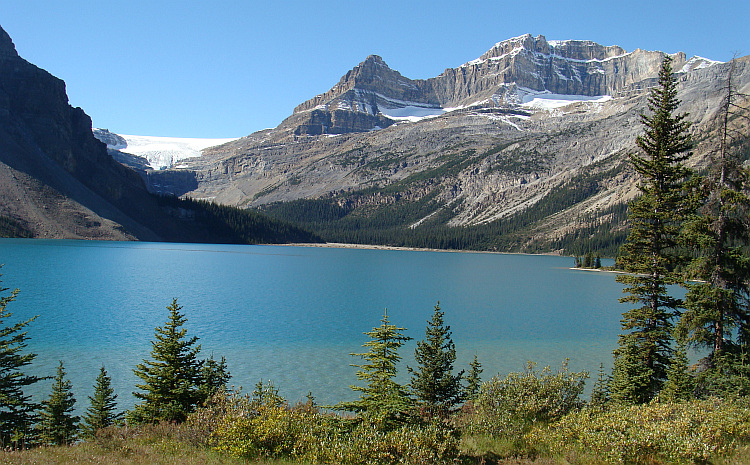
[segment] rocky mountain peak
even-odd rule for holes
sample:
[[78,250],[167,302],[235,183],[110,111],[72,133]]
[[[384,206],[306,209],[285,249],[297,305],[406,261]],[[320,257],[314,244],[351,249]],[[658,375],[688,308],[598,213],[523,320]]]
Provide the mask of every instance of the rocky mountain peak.
[[625,50],[618,46],[604,46],[592,41],[580,40],[547,40],[542,34],[534,37],[530,34],[524,35],[499,42],[477,59],[467,63],[467,65],[476,64],[491,60],[498,60],[513,56],[519,53],[524,52],[581,61],[595,60],[600,61],[628,54]]
[[5,30],[0,27],[0,58],[15,58],[19,56],[15,48],[14,44],[12,40]]
[[[413,91],[416,87],[413,81],[403,76],[397,71],[390,68],[379,55],[370,55],[363,61],[342,76],[338,83],[327,92],[305,102],[295,108],[294,113],[297,113],[337,103],[342,98],[349,103],[357,103],[353,100],[360,100],[361,93],[379,93],[395,99],[408,100],[415,96]],[[373,113],[364,105],[355,105],[352,110]]]
[[[292,116],[282,124],[296,136],[363,132],[386,127],[400,120],[418,121],[426,117],[438,116],[454,108],[489,108],[515,111],[521,106],[529,104],[537,110],[546,111],[551,104],[543,101],[546,95],[567,96],[556,100],[563,102],[604,99],[642,88],[644,82],[656,78],[664,52],[637,50],[629,53],[618,45],[607,46],[586,40],[548,40],[542,35],[526,34],[499,42],[480,57],[456,68],[446,70],[441,75],[425,80],[412,80],[391,69],[379,55],[371,55],[341,77],[338,83],[329,90],[297,106]],[[686,62],[684,52],[673,54],[675,70],[688,72],[710,66],[715,62],[698,58]]]

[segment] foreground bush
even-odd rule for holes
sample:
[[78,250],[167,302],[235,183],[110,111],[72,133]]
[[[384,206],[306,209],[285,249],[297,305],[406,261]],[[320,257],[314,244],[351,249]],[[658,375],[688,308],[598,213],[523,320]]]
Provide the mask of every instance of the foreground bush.
[[367,464],[450,464],[458,455],[458,439],[453,430],[442,424],[409,424],[384,432],[380,425],[357,418],[344,418],[338,415],[322,412],[310,402],[290,407],[279,396],[243,396],[236,393],[218,395],[209,407],[199,410],[188,420],[188,424],[210,437],[209,445],[219,451],[233,456],[251,460],[268,459],[286,459],[310,463]]
[[675,403],[654,403],[640,406],[616,407],[605,411],[589,408],[573,412],[552,425],[535,428],[527,437],[528,442],[555,453],[583,453],[611,463],[688,463],[701,462],[732,454],[738,445],[747,444],[750,439],[750,403],[746,400],[731,400],[709,399]]
[[518,438],[530,430],[533,425],[557,420],[569,412],[580,407],[582,403],[579,397],[583,391],[588,372],[571,372],[565,361],[557,372],[552,372],[549,366],[540,371],[536,370],[534,363],[529,362],[524,372],[511,373],[502,378],[496,377],[482,385],[479,395],[473,403],[473,409],[469,417],[465,421],[465,429],[471,434]]

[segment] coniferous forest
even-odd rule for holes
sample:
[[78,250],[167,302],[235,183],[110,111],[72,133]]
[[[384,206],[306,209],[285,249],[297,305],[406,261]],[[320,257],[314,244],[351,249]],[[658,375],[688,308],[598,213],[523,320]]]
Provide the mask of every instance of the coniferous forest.
[[[105,366],[91,376],[96,392],[87,400],[77,399],[65,371],[65,361],[60,361],[49,396],[37,405],[24,390],[41,379],[24,373],[35,357],[27,332],[34,319],[15,321],[10,310],[18,292],[3,289],[0,301],[0,438],[7,463],[67,463],[96,459],[103,463],[227,463],[268,462],[372,464],[477,463],[748,463],[750,457],[750,257],[747,253],[750,205],[747,193],[748,172],[731,134],[745,116],[730,73],[725,84],[726,100],[718,134],[720,142],[707,171],[698,172],[686,166],[692,144],[688,123],[677,110],[676,83],[667,57],[649,101],[649,113],[642,116],[643,135],[636,140],[639,151],[630,155],[630,163],[640,178],[640,195],[627,206],[628,229],[617,259],[618,281],[625,286],[622,301],[632,307],[624,313],[612,372],[574,372],[564,363],[559,367],[538,367],[531,361],[516,372],[486,377],[476,356],[470,366],[455,366],[456,352],[449,323],[451,314],[438,304],[417,343],[408,384],[396,381],[402,345],[415,335],[385,315],[363,338],[362,350],[345,360],[357,368],[356,379],[348,380],[358,400],[319,406],[311,392],[306,401],[291,405],[272,383],[259,382],[249,393],[228,387],[231,377],[224,358],[202,358],[198,338],[187,330],[187,321],[176,298],[168,305],[165,325],[155,328],[150,357],[132,366],[141,383],[133,388],[138,403],[126,413],[119,410]],[[333,225],[347,217],[329,203],[310,201],[276,208],[297,209],[294,215],[312,222],[325,218],[329,234],[350,234]],[[234,212],[206,205],[205,214],[219,216],[241,234],[247,219],[235,219]],[[602,236],[597,250],[606,251],[622,239]],[[601,258],[587,250],[580,263],[595,268]],[[369,233],[367,241],[388,233],[388,218],[382,218],[381,228]],[[488,228],[463,231],[478,240],[496,230]],[[706,355],[692,365],[686,353],[695,348]],[[586,381],[594,379],[590,398],[582,398]],[[671,295],[675,285],[685,288],[684,299]],[[570,192],[585,191],[586,183],[579,179]],[[74,415],[79,401],[86,403],[84,416]],[[444,244],[463,244],[446,232]]]
[[[438,205],[430,195],[417,201],[398,201],[390,205],[380,207],[372,214],[345,206],[357,203],[357,199],[371,193],[372,189],[316,199],[302,199],[265,205],[260,210],[272,217],[293,223],[315,233],[327,242],[383,245],[399,247],[536,253],[554,250],[570,255],[582,254],[593,249],[609,257],[614,257],[625,238],[625,231],[612,225],[624,224],[627,216],[625,204],[610,206],[600,213],[611,218],[610,222],[589,226],[547,242],[531,240],[531,229],[536,223],[597,193],[601,181],[617,173],[623,166],[594,175],[580,174],[533,205],[511,216],[481,225],[458,227],[445,226],[453,215],[452,209],[444,209],[429,217],[424,227],[411,228],[404,225],[414,223],[436,211]],[[378,190],[386,193],[397,185]]]

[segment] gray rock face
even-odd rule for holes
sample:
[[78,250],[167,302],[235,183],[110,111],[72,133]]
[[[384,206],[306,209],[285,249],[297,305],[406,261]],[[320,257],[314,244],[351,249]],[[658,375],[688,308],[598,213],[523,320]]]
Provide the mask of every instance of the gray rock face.
[[[381,57],[372,55],[343,76],[338,83],[327,92],[311,99],[295,108],[293,116],[281,124],[299,135],[345,134],[389,127],[394,120],[393,115],[403,113],[403,109],[412,109],[416,114],[439,113],[442,108],[468,107],[491,108],[512,108],[517,106],[529,91],[568,95],[597,96],[614,96],[638,90],[657,76],[664,53],[639,50],[629,53],[618,46],[603,46],[590,41],[547,41],[544,36],[526,35],[500,42],[480,57],[457,68],[447,69],[439,76],[425,80],[412,80],[389,68]],[[673,67],[679,71],[687,64],[684,52],[673,55]],[[694,59],[689,64],[689,70],[706,64],[706,60]]]
[[[628,53],[618,46],[604,46],[588,41],[577,41],[549,42],[542,36],[533,37],[527,35],[499,43],[479,58],[454,69],[448,69],[441,75],[430,80],[434,92],[441,97],[441,103],[445,106],[474,105],[495,106],[510,105],[517,102],[509,91],[513,85],[537,91],[548,91],[555,94],[592,96],[615,95],[626,90],[631,86],[656,76],[664,53],[638,50]],[[685,54],[679,53],[673,57],[675,69],[680,69],[685,63]]]
[[380,56],[372,55],[350,71],[329,91],[305,102],[296,107],[292,118],[281,124],[294,126],[295,135],[341,134],[381,129],[390,126],[395,121],[386,117],[387,109],[398,108],[413,104],[436,109],[440,108],[437,97],[429,91],[429,86],[423,81],[413,81],[388,67]]

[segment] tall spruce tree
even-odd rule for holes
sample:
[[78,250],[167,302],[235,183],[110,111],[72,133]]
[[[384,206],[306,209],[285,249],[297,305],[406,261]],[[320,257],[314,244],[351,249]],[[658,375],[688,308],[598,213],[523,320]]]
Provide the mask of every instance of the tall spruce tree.
[[39,428],[41,443],[47,445],[67,445],[72,443],[77,439],[79,417],[72,414],[76,402],[72,389],[71,381],[65,378],[66,374],[62,360],[60,361],[57,370],[50,397],[42,403],[43,407],[40,418]]
[[186,337],[187,330],[182,327],[186,321],[185,316],[179,311],[183,308],[177,304],[177,299],[173,299],[172,304],[167,307],[169,314],[166,324],[155,329],[155,339],[152,343],[151,360],[144,360],[133,372],[144,382],[135,386],[143,392],[134,392],[133,396],[143,401],[127,414],[128,423],[153,423],[161,421],[182,422],[201,400],[201,393],[199,389],[201,382],[201,363],[197,357],[201,346],[196,344],[198,337]]
[[419,341],[415,350],[415,361],[419,364],[416,369],[407,367],[412,376],[410,386],[420,405],[428,416],[446,417],[451,409],[461,402],[464,396],[461,381],[464,371],[453,375],[453,367],[456,357],[455,346],[451,338],[450,326],[444,325],[444,312],[440,309],[439,302],[435,305],[432,319],[427,324],[425,340]]
[[[26,328],[36,317],[16,323],[7,323],[12,316],[7,307],[16,297],[19,291],[16,289],[8,295],[0,297],[0,448],[24,449],[33,443],[35,434],[34,425],[37,420],[36,412],[40,406],[33,402],[31,396],[24,393],[25,388],[39,381],[41,378],[24,374],[23,368],[31,364],[37,354],[32,353],[24,353],[28,338]],[[8,288],[0,288],[0,293],[7,292]]]
[[[747,304],[750,293],[750,259],[744,251],[750,244],[750,199],[747,194],[748,173],[744,166],[740,150],[747,147],[747,108],[738,104],[743,96],[734,89],[733,75],[735,64],[734,60],[730,63],[722,109],[719,115],[719,149],[711,155],[708,173],[704,176],[699,197],[705,200],[685,230],[685,243],[695,246],[697,256],[688,267],[685,304],[686,309],[677,326],[679,338],[693,346],[708,349],[708,373],[701,376],[729,376],[735,365],[741,364],[736,356],[743,348],[735,336],[747,335],[750,328],[750,309]],[[734,137],[738,124],[742,137]],[[723,382],[716,383],[714,379],[710,384],[728,386]]]
[[350,355],[363,358],[365,363],[351,365],[360,369],[355,373],[359,380],[366,382],[366,386],[350,386],[352,390],[360,392],[360,398],[355,401],[338,403],[336,408],[360,413],[367,419],[383,430],[390,430],[405,421],[413,404],[405,388],[394,380],[397,373],[397,364],[401,359],[398,353],[398,349],[411,338],[404,335],[405,328],[398,327],[390,323],[386,310],[380,325],[365,333],[370,339],[362,345],[369,350],[363,353],[354,353]]
[[[643,154],[629,154],[630,162],[640,177],[639,189],[642,195],[629,204],[628,218],[630,226],[629,234],[618,258],[618,265],[628,273],[618,276],[617,281],[625,285],[623,292],[629,295],[619,300],[623,302],[637,304],[637,308],[625,312],[621,321],[623,333],[619,339],[619,347],[615,352],[615,359],[627,356],[628,364],[623,360],[615,364],[613,372],[612,396],[621,400],[629,399],[639,402],[648,401],[656,396],[666,378],[672,352],[671,346],[673,318],[680,304],[679,300],[668,294],[667,286],[681,281],[674,270],[679,258],[674,253],[681,224],[687,213],[688,204],[683,186],[690,172],[682,163],[689,156],[692,145],[685,114],[675,115],[678,105],[676,80],[672,72],[671,60],[667,55],[661,66],[658,84],[651,92],[648,103],[651,115],[640,116],[646,132],[635,141]],[[633,384],[628,380],[632,377],[644,392],[632,392]],[[621,396],[616,393],[616,389],[625,389],[628,393]],[[643,377],[648,372],[648,382],[642,385]],[[635,353],[625,354],[626,349]],[[628,366],[633,363],[641,366]]]
[[83,420],[82,430],[83,436],[90,438],[94,437],[99,429],[111,426],[116,424],[120,421],[123,414],[115,412],[117,395],[111,385],[111,378],[108,374],[104,366],[101,366],[99,374],[96,379],[93,396],[89,396],[90,406],[86,411]]

